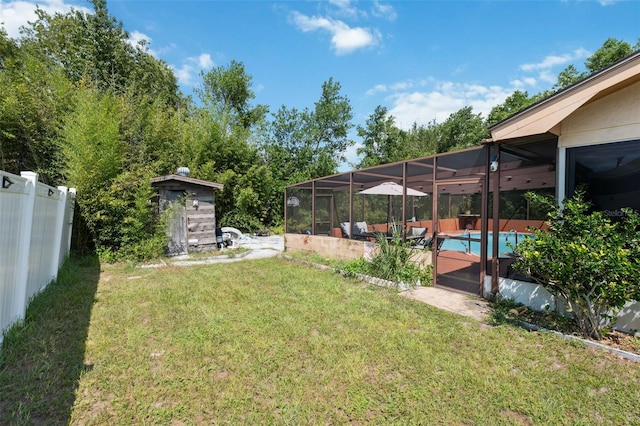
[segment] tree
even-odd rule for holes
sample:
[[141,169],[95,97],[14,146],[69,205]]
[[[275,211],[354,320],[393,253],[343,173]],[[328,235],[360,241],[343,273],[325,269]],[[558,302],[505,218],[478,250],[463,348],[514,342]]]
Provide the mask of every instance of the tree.
[[487,118],[487,126],[490,127],[523,110],[543,98],[544,94],[532,96],[530,97],[526,91],[521,91],[517,90],[511,94],[503,103],[492,108]]
[[352,117],[351,107],[348,98],[339,94],[340,85],[331,79],[323,84],[321,97],[315,104],[315,108],[312,112],[306,107],[302,112],[294,108],[289,109],[283,106],[274,114],[260,147],[264,159],[275,177],[284,184],[302,180],[311,179],[335,173],[340,162],[345,161],[345,152],[353,143],[348,137],[348,133],[353,125],[350,121]]
[[426,125],[421,125],[419,126],[414,122],[411,128],[406,133],[406,141],[407,159],[427,156],[435,154],[437,151],[438,139],[438,129],[439,125],[433,120]]
[[580,73],[574,65],[568,65],[564,70],[560,72],[557,79],[557,83],[553,86],[553,90],[557,91],[565,88],[577,82],[586,76],[586,73]]
[[267,133],[261,145],[261,153],[274,178],[280,183],[281,189],[288,184],[311,179],[314,174],[312,172],[315,153],[309,143],[306,131],[307,122],[305,118],[307,112],[301,113],[295,108],[288,109],[283,105],[274,115],[267,129]]
[[366,121],[366,126],[357,126],[357,130],[358,136],[362,138],[362,147],[357,150],[357,155],[363,155],[362,159],[356,167],[361,168],[373,166],[402,160],[407,158],[407,153],[406,134],[400,129],[395,126],[395,117],[388,115],[388,111],[385,107],[377,106],[374,112]]
[[216,67],[208,72],[201,72],[203,81],[202,86],[195,90],[207,109],[218,117],[223,127],[232,126],[248,129],[262,121],[268,111],[267,107],[263,105],[251,106],[250,101],[256,97],[251,87],[252,83],[252,76],[246,73],[244,66],[241,62],[232,61],[227,67],[222,66]]
[[59,66],[29,47],[19,46],[5,37],[4,33],[0,33],[0,65],[0,167],[8,172],[18,173],[22,170],[32,170],[38,173],[45,182],[56,185],[60,180],[59,153],[57,149],[58,134],[62,119],[71,107],[71,95],[72,87]]
[[593,73],[599,71],[633,53],[633,49],[629,43],[612,38],[608,38],[603,44],[600,49],[599,49],[585,61],[585,67],[589,73]]
[[345,152],[353,143],[348,137],[348,132],[354,126],[351,122],[353,116],[349,98],[340,94],[341,84],[330,79],[323,83],[321,97],[315,104],[315,109],[310,114],[305,114],[307,123],[306,129],[310,138],[310,145],[316,156],[314,177],[335,173],[340,162],[346,161]]
[[438,136],[437,153],[446,152],[476,146],[480,144],[483,139],[489,136],[487,129],[480,113],[474,115],[472,106],[467,106],[450,115],[438,128]]
[[640,38],[634,47],[624,41],[619,40],[612,38],[608,38],[603,44],[595,53],[586,59],[585,64],[586,72],[579,72],[574,65],[570,65],[559,74],[557,83],[552,88],[557,91],[561,90],[577,82],[591,74],[601,70],[607,67],[629,55],[635,50],[640,49]]
[[162,98],[166,103],[175,106],[181,101],[178,91],[177,80],[166,63],[154,58],[147,52],[144,42],[134,47],[129,40],[130,36],[123,28],[123,24],[109,14],[105,0],[92,0],[94,7],[94,14],[86,14],[74,9],[65,14],[57,13],[50,15],[40,8],[36,10],[37,19],[24,29],[22,44],[38,50],[61,66],[72,83],[83,81],[97,87],[103,91],[110,90],[115,94],[121,94],[133,87],[136,93]]
[[220,223],[238,226],[242,229],[255,228],[258,224],[273,221],[272,210],[281,211],[280,203],[273,203],[273,193],[269,171],[261,165],[254,133],[262,129],[264,118],[268,110],[264,105],[251,105],[255,95],[251,87],[252,79],[240,62],[232,61],[229,65],[216,67],[206,73],[202,73],[203,83],[196,91],[204,105],[194,116],[192,123],[192,137],[189,149],[192,155],[191,168],[194,176],[204,179],[214,180],[224,184],[224,191],[216,205],[217,212]]
[[112,215],[108,206],[114,201],[105,196],[107,189],[123,170],[126,158],[126,145],[120,134],[121,109],[118,99],[111,93],[101,94],[96,88],[88,88],[78,91],[76,97],[76,108],[65,118],[61,136],[61,149],[64,160],[64,174],[69,186],[75,187],[78,193],[77,202],[97,250],[118,249],[121,244],[121,238],[117,238],[120,234],[111,221]]
[[[631,209],[624,209],[625,216],[618,222],[614,222],[601,211],[589,212],[591,205],[584,200],[584,191],[577,191],[575,196],[566,200],[562,209],[555,208],[549,215],[550,231],[533,229],[533,238],[524,239],[515,249],[518,258],[512,267],[529,276],[553,294],[565,301],[577,324],[585,337],[600,339],[617,312],[630,300],[640,300],[640,216]],[[528,194],[532,201],[552,207],[554,201],[535,194]]]

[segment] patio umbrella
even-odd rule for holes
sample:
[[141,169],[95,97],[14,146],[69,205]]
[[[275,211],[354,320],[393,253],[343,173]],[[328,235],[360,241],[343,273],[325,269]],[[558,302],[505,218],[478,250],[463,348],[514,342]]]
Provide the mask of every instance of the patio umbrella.
[[[387,229],[387,233],[389,229],[389,220],[391,216],[391,197],[395,195],[403,195],[403,186],[392,182],[384,182],[380,184],[364,190],[358,192],[357,194],[362,195],[388,195]],[[426,196],[429,194],[407,187],[406,194],[412,196]]]

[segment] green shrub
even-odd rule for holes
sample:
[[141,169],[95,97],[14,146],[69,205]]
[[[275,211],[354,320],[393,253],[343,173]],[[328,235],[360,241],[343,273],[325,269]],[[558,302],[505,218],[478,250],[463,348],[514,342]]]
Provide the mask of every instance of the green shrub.
[[341,268],[343,270],[347,273],[347,276],[354,276],[357,274],[370,274],[370,263],[366,261],[367,260],[363,257],[357,259],[349,261],[342,265]]
[[[630,209],[623,209],[624,215],[619,221],[613,221],[601,211],[589,212],[591,206],[584,198],[584,191],[577,191],[575,196],[564,201],[564,209],[555,209],[549,216],[550,231],[532,229],[534,238],[524,240],[516,247],[517,259],[513,266],[518,271],[529,276],[553,294],[563,298],[584,336],[599,339],[611,324],[611,320],[629,300],[640,300],[640,216]],[[546,200],[535,194],[529,194],[533,201],[550,204],[551,200]]]
[[403,242],[399,231],[396,231],[394,225],[391,240],[387,239],[385,234],[377,233],[376,239],[379,246],[379,250],[377,254],[373,256],[369,268],[371,275],[399,283],[403,283],[414,287],[419,281],[421,285],[426,285],[431,282],[431,268],[422,268],[413,262],[415,256],[409,242]]
[[168,240],[165,230],[168,219],[164,215],[159,218],[154,214],[155,206],[148,201],[153,197],[154,193],[150,180],[153,172],[142,168],[135,171],[123,172],[108,185],[80,198],[79,202],[83,213],[87,219],[89,228],[93,235],[97,253],[102,261],[111,262],[122,260],[129,260],[138,261],[161,257]]

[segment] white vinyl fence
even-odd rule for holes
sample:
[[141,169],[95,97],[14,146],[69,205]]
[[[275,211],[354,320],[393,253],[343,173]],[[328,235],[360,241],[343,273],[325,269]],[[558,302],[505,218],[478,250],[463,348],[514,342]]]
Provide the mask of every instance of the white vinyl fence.
[[54,188],[38,182],[38,174],[31,172],[21,172],[20,177],[0,170],[0,269],[0,343],[5,330],[16,322],[24,319],[27,305],[33,297],[57,277],[58,270],[69,253],[75,197],[75,190],[64,187]]

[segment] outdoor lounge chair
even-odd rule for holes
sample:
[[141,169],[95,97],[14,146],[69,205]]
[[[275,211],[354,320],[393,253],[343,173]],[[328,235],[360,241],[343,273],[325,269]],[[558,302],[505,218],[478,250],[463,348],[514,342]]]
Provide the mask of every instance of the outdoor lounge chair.
[[411,226],[406,236],[406,241],[410,242],[412,247],[420,247],[424,246],[425,242],[425,238],[428,228],[424,227],[419,227]]
[[[429,237],[429,238],[425,240],[424,244],[424,248],[427,249],[431,250],[433,248],[434,240],[436,240],[436,233],[434,231],[434,234]],[[444,242],[444,238],[439,238],[441,239],[437,239],[438,243],[437,244],[436,253],[440,253],[439,252]]]
[[340,226],[341,233],[343,238],[350,238],[350,223],[348,222],[340,222],[339,226]]
[[366,222],[355,222],[352,228],[349,222],[341,222],[340,227],[343,238],[351,238],[361,240],[368,240],[375,237],[375,233],[368,231],[368,227]]

